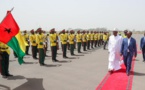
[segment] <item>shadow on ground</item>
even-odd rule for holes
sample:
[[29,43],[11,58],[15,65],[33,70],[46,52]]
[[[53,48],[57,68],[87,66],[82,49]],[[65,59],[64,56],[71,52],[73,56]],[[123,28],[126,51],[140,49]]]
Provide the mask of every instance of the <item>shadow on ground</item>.
[[10,87],[3,85],[0,84],[0,90],[11,90]]
[[[27,78],[27,82],[19,86],[12,90],[45,90],[42,83],[43,83],[43,79],[39,78],[41,79],[35,78]],[[8,90],[9,90],[9,89],[8,88]]]

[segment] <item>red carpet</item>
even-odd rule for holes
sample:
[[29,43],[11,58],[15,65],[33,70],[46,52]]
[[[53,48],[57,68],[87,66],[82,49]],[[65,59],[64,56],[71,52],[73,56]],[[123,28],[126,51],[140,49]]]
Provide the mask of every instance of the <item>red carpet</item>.
[[134,72],[133,74],[134,69],[134,65],[135,61],[133,59],[132,63],[132,67],[131,72],[129,77],[128,75],[127,77],[125,68],[124,64],[121,65],[122,69],[117,71],[113,72],[114,73],[110,75],[109,73],[107,74],[103,80],[96,89],[97,90],[131,90],[132,88],[132,84],[133,76]]

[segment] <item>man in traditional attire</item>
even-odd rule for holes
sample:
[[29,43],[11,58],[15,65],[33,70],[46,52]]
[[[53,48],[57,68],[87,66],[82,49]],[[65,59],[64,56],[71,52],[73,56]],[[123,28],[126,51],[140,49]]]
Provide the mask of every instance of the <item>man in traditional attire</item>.
[[122,42],[122,37],[117,34],[118,33],[117,29],[114,29],[113,32],[113,36],[112,34],[109,38],[108,46],[109,56],[109,60],[108,69],[111,74],[113,71],[114,70],[115,71],[120,69],[121,67],[120,66],[120,62],[119,64],[120,60],[120,50]]

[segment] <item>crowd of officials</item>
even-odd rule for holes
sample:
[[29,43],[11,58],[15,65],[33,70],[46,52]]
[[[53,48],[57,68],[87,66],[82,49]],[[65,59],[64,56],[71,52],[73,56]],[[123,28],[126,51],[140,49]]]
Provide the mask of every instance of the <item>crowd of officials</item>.
[[[48,47],[52,47],[49,49],[51,49],[52,61],[55,62],[59,62],[58,58],[57,60],[56,58],[57,54],[57,50],[59,50],[59,47],[61,47],[63,55],[63,58],[68,58],[67,54],[67,50],[69,50],[71,55],[75,55],[74,50],[76,48],[78,53],[82,53],[81,48],[82,46],[83,50],[84,51],[85,51],[99,47],[103,45],[103,48],[106,49],[106,45],[110,34],[109,32],[97,31],[88,31],[84,30],[82,31],[78,30],[76,33],[74,30],[66,31],[65,29],[59,32],[56,32],[54,28],[49,31],[49,33],[46,33],[42,28],[38,28],[38,29],[34,31],[34,29],[29,32],[26,31],[26,30],[22,32],[22,36],[28,45],[27,44],[25,54],[30,56],[29,51],[29,47],[31,47],[31,50],[33,59],[39,60],[39,62],[40,66],[41,66],[45,65],[44,60],[45,62],[45,57],[47,57],[47,53],[46,52],[48,49]],[[9,76],[14,76],[9,73],[9,59],[10,51],[9,47],[5,44],[1,42],[0,43],[0,58],[1,76],[2,74],[3,78],[7,78]],[[16,58],[17,58],[17,55],[14,51],[13,53]],[[61,44],[59,44],[60,42]],[[62,45],[60,46],[58,45]]]

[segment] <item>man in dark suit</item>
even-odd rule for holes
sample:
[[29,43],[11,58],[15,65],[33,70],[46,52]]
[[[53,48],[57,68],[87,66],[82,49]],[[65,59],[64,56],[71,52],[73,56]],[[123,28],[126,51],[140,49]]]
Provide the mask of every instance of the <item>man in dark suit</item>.
[[144,32],[144,37],[141,38],[140,43],[140,48],[142,51],[143,58],[143,62],[145,62],[145,34]]
[[137,54],[136,41],[135,39],[131,37],[132,33],[130,30],[128,33],[127,31],[127,38],[124,38],[122,44],[120,52],[121,57],[123,54],[124,62],[124,63],[126,67],[126,72],[129,77],[129,73],[130,74],[132,59],[134,55],[136,58]]

